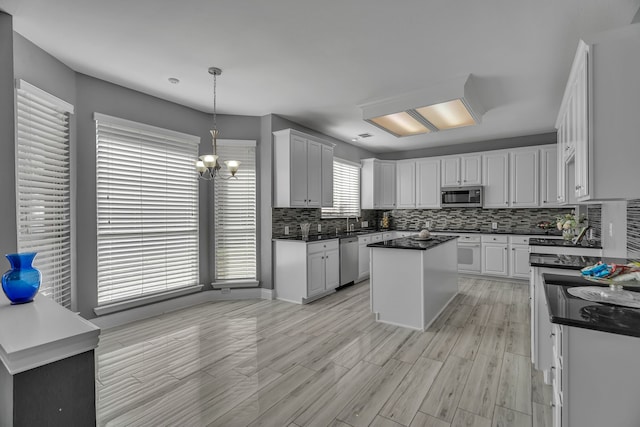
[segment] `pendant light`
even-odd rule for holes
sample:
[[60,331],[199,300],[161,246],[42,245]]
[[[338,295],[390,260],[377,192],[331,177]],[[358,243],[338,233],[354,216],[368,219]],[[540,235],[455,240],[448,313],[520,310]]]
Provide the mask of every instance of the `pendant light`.
[[221,167],[217,153],[217,139],[218,135],[217,122],[217,76],[221,75],[222,69],[215,67],[211,67],[207,70],[213,77],[214,85],[214,89],[213,93],[214,97],[213,110],[213,128],[210,132],[212,137],[213,154],[208,154],[200,156],[196,163],[196,169],[199,174],[199,178],[206,180],[212,180],[215,178],[229,179],[235,176],[241,162],[234,160],[223,161],[231,175],[225,178],[220,173]]

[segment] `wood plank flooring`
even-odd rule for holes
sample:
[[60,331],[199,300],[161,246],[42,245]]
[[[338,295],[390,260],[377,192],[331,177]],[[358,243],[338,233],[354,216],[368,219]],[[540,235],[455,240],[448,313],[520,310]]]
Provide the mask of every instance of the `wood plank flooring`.
[[483,427],[551,427],[550,389],[530,364],[528,287],[520,283],[460,278],[460,292],[427,331],[419,332],[375,322],[369,308],[368,281],[304,306],[277,301],[253,300],[208,303],[103,332],[96,354],[96,387],[98,426],[246,426],[303,427],[307,426],[448,427],[468,426]]

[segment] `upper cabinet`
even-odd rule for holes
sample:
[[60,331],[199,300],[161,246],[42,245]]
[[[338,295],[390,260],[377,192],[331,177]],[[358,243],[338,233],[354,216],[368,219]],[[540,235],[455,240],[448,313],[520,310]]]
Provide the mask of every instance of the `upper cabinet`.
[[416,208],[425,209],[437,209],[441,207],[440,189],[441,187],[441,175],[440,171],[441,163],[439,159],[418,159],[416,162]]
[[446,157],[442,158],[441,163],[441,186],[454,186],[481,185],[482,179],[482,156],[479,154],[469,154],[469,155]]
[[396,164],[396,184],[397,206],[398,209],[407,208],[416,208],[416,161],[411,160],[409,161],[398,161]]
[[515,208],[534,207],[539,207],[539,148],[534,148],[513,150],[510,154],[510,206]]
[[483,155],[483,173],[484,199],[484,208],[505,208],[509,207],[509,151],[495,151],[493,152],[488,152]]
[[310,207],[333,206],[333,145],[316,137],[291,129],[286,129],[273,133],[274,183],[274,191],[273,206],[290,208],[297,207]]
[[573,63],[556,124],[558,132],[558,196],[561,202],[568,202],[570,193],[576,196],[578,202],[618,199],[640,199],[640,187],[636,184],[639,176],[637,161],[640,155],[638,110],[640,112],[640,86],[637,82],[640,71],[640,24],[634,24],[597,35],[580,42]]
[[396,161],[384,161],[376,159],[363,159],[361,173],[361,209],[394,209],[396,206]]
[[559,205],[558,184],[558,169],[557,167],[558,151],[556,146],[551,145],[551,146],[542,147],[540,150],[540,205],[543,207],[554,207]]

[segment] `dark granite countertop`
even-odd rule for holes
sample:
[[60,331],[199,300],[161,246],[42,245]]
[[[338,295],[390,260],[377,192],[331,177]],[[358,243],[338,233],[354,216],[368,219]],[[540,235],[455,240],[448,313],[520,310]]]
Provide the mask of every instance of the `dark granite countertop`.
[[[640,337],[640,309],[619,306],[587,301],[569,294],[566,289],[577,286],[599,286],[598,284],[578,277],[548,274],[543,274],[545,294],[548,304],[550,321],[553,323],[636,337]],[[637,291],[639,288],[624,288],[629,291]]]
[[447,233],[460,233],[483,234],[492,234],[515,235],[525,235],[558,236],[562,236],[561,232],[554,230],[543,230],[538,228],[528,229],[500,229],[496,230],[477,228],[470,228],[468,229],[433,229],[432,232]]
[[576,270],[580,270],[587,266],[593,265],[601,261],[608,264],[616,263],[617,264],[626,264],[632,260],[621,258],[615,258],[588,256],[566,255],[530,253],[529,262],[532,267],[539,267],[563,269]]
[[579,243],[573,243],[571,240],[557,239],[533,238],[529,240],[529,245],[534,246],[540,246],[563,247],[582,248],[603,249],[600,241],[589,242],[585,240]]
[[393,231],[388,229],[381,230],[375,229],[359,229],[352,232],[342,232],[337,234],[333,233],[317,234],[311,234],[305,239],[300,235],[291,235],[285,236],[273,237],[272,240],[296,241],[303,242],[312,242],[326,240],[338,239],[342,238],[351,237],[369,234],[374,234]]
[[377,248],[399,249],[420,250],[427,250],[436,247],[443,243],[456,239],[456,236],[434,236],[427,240],[416,240],[412,238],[400,238],[388,241],[369,244],[366,247]]

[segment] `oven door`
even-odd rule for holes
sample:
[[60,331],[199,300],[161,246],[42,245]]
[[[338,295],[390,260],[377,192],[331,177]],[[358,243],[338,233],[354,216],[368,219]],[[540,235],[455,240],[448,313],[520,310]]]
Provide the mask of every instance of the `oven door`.
[[458,271],[477,274],[481,272],[480,258],[481,248],[481,243],[470,243],[458,242]]

